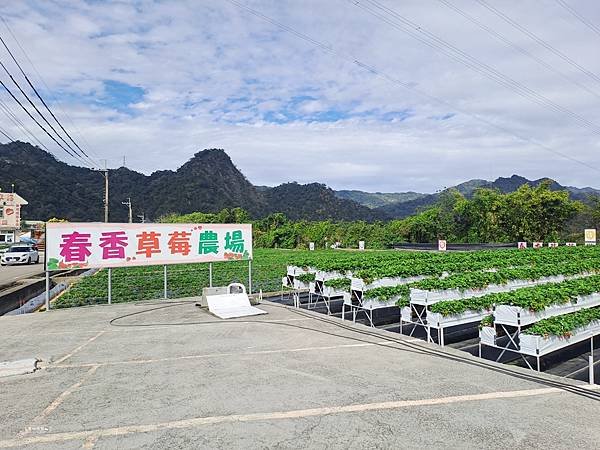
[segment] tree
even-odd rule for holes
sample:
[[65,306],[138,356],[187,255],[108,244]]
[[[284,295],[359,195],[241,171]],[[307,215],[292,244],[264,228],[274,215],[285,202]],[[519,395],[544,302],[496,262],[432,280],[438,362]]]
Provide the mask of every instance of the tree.
[[513,240],[541,241],[551,239],[557,239],[566,222],[584,207],[580,202],[570,200],[568,191],[550,191],[550,181],[545,181],[533,189],[527,184],[521,186],[514,192],[506,194],[506,206],[503,211],[502,217],[508,237]]

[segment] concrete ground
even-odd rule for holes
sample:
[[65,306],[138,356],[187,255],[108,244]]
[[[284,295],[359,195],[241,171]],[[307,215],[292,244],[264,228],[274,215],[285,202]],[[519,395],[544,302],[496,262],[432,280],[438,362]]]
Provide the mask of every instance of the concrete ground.
[[[577,383],[543,375],[536,381],[424,353],[421,349],[440,349],[399,335],[413,348],[383,340],[384,331],[370,337],[323,322],[274,305],[262,303],[261,307],[270,314],[244,320],[222,321],[188,303],[157,309],[158,302],[77,308],[0,318],[0,361],[18,360],[34,356],[41,359],[41,369],[32,374],[0,377],[0,448],[68,449],[81,448],[109,449],[120,448],[459,448],[593,448],[600,442],[600,429],[594,425],[600,412],[600,400],[548,386],[554,382]],[[116,325],[144,325],[148,326],[110,326],[109,321],[119,315],[141,313],[118,321]],[[447,350],[446,355],[479,361],[463,353]],[[531,371],[516,369],[518,374],[535,375]]]
[[44,270],[43,257],[43,253],[40,257],[40,264],[22,265],[12,265],[0,266],[0,286],[10,284],[21,279],[30,277],[34,275],[43,274]]

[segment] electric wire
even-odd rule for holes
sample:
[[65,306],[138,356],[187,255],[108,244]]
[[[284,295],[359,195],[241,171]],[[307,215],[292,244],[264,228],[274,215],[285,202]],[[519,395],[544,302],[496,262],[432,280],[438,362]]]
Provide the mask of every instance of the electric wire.
[[497,16],[510,25],[523,33],[540,45],[548,50],[566,62],[597,82],[600,82],[600,77],[591,71],[582,66],[559,50],[539,37],[535,34],[493,6],[482,0],[474,0],[479,4]]
[[436,96],[427,93],[417,88],[411,83],[400,80],[374,67],[362,62],[350,55],[344,54],[336,50],[331,46],[318,41],[311,37],[275,20],[256,10],[236,0],[225,0],[233,5],[260,19],[269,23],[319,48],[323,51],[359,67],[391,83],[402,87],[415,93],[420,96],[451,108],[461,113],[522,141],[530,143],[544,150],[588,168],[595,171],[600,172],[600,168],[594,166],[586,162],[554,149],[542,143],[528,137],[519,134],[493,122],[475,113],[470,112]]
[[[92,205],[88,202],[77,197],[74,197],[72,189],[67,185],[60,184],[56,182],[49,178],[47,178],[43,181],[54,186],[58,189],[57,193],[62,193],[63,198],[67,198],[69,203],[75,203],[82,207],[86,207],[86,210],[90,210]],[[21,171],[25,171],[31,177],[27,179],[14,178],[14,182],[18,180],[30,184],[32,180],[37,180],[36,185],[42,184],[39,180],[39,174],[32,170],[27,164],[23,164],[19,166]],[[87,170],[93,170],[92,168]]]
[[[44,106],[48,112],[59,126],[72,143],[76,146],[80,153],[80,155],[85,157],[89,159],[89,157],[85,151],[75,142],[71,136],[66,130],[62,124],[54,114],[39,93],[26,74],[8,46],[0,34],[0,42],[1,42],[27,82],[39,100]],[[71,146],[70,148],[75,151]]]
[[7,138],[9,142],[14,142],[14,139],[9,136],[6,131],[2,128],[0,128],[0,134],[1,134]]
[[38,143],[40,147],[47,151],[49,153],[53,154],[44,143],[38,139],[38,137],[30,131],[28,127],[21,121],[19,117],[15,115],[5,103],[0,99],[0,108],[5,115],[12,121],[15,126],[23,131],[34,141]]
[[[77,133],[82,141],[85,145],[88,151],[92,153],[95,160],[100,160],[93,148],[67,112],[62,107],[60,103],[53,94],[52,91],[19,41],[9,25],[2,15],[0,15],[0,19],[3,23],[16,44],[27,61],[45,88],[47,93],[49,94],[54,103],[60,110],[63,116],[67,118],[72,127]],[[95,165],[99,167],[100,165],[96,163]]]
[[44,132],[47,135],[62,149],[69,155],[75,159],[80,161],[80,158],[78,158],[66,148],[56,140],[56,138],[49,133],[46,129],[30,112],[19,100],[6,85],[1,79],[0,84],[13,99],[26,113]]
[[437,0],[441,3],[449,8],[481,29],[513,49],[533,60],[543,67],[559,76],[564,80],[576,86],[594,96],[600,99],[600,94],[587,86],[568,76],[536,55],[507,38],[492,28],[486,25],[474,16],[461,9],[447,0]]
[[[65,140],[56,130],[43,114],[41,112],[26,93],[24,91],[19,84],[8,70],[4,64],[0,60],[0,65],[4,70],[7,74],[13,83],[33,108],[44,121],[56,135],[60,139],[69,147],[70,151],[69,151],[53,137],[53,139],[59,146],[73,157],[89,167],[90,163],[85,161],[73,148],[72,146],[68,144]],[[16,100],[16,97],[9,92],[14,99]],[[3,86],[8,90],[6,86],[2,83]],[[50,133],[46,131],[50,137]],[[34,117],[31,115],[29,116],[32,118]]]
[[189,326],[215,324],[225,325],[240,324],[262,324],[289,327],[371,344],[385,348],[430,356],[485,369],[520,379],[556,388],[595,400],[600,402],[600,393],[564,382],[553,380],[533,374],[528,374],[506,367],[483,361],[476,361],[471,358],[451,354],[445,351],[431,349],[424,345],[412,343],[405,340],[366,330],[362,330],[354,326],[349,326],[342,323],[313,314],[298,310],[287,306],[270,303],[268,305],[291,311],[298,315],[335,326],[350,332],[400,345],[402,348],[395,347],[387,344],[331,332],[291,323],[260,320],[223,320],[172,322],[131,323],[121,324],[117,322],[130,317],[155,311],[190,304],[188,302],[173,303],[117,316],[109,321],[109,326],[124,327]]
[[557,3],[570,13],[593,32],[600,36],[600,28],[592,22],[587,19],[579,13],[572,7],[563,0],[555,0]]
[[525,98],[543,107],[551,109],[556,112],[567,115],[584,127],[590,129],[593,134],[600,135],[600,127],[582,116],[558,104],[536,91],[526,86],[489,65],[483,62],[438,36],[428,31],[421,26],[375,0],[360,1],[356,0],[347,0],[351,3],[398,30],[408,35],[429,47],[439,51],[451,59],[477,72]]

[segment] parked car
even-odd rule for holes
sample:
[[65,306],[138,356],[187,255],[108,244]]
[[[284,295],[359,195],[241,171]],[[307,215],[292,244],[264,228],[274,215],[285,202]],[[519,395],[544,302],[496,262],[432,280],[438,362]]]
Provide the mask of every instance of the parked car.
[[0,257],[0,265],[24,264],[39,263],[39,254],[37,250],[28,245],[13,245],[4,253]]

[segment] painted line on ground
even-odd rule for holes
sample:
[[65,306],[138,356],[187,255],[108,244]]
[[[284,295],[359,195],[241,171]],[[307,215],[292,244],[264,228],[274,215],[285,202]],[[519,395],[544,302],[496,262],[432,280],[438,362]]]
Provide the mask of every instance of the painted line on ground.
[[540,388],[534,389],[511,391],[499,391],[486,393],[412,400],[405,400],[345,405],[262,413],[239,414],[202,417],[157,423],[93,429],[84,431],[55,433],[14,439],[0,440],[0,448],[31,445],[57,443],[75,440],[82,440],[87,441],[95,438],[123,436],[133,434],[154,432],[163,430],[186,429],[217,424],[285,420],[324,416],[338,414],[361,413],[375,411],[394,410],[408,408],[434,406],[468,402],[530,397],[562,393],[566,392],[558,388]]
[[64,356],[54,363],[59,364],[63,362],[71,357],[77,353],[86,346],[88,345],[99,337],[106,332],[104,331],[100,331],[100,332],[86,341],[76,348],[70,353]]
[[330,346],[300,347],[302,348],[264,350],[248,352],[222,353],[217,353],[193,355],[186,355],[173,357],[146,359],[121,360],[121,361],[85,363],[79,364],[52,364],[44,367],[47,368],[83,368],[96,366],[100,367],[118,365],[126,365],[149,364],[182,360],[203,359],[225,357],[231,357],[250,356],[274,354],[302,352],[329,350],[352,348],[369,347],[378,345],[378,343],[362,343],[358,344],[346,344]]
[[31,421],[30,426],[18,434],[19,437],[24,437],[30,434],[34,428],[36,426],[40,424],[70,396],[73,392],[81,387],[83,383],[97,371],[98,366],[93,366],[87,371],[79,381],[68,388],[57,397],[37,416]]

